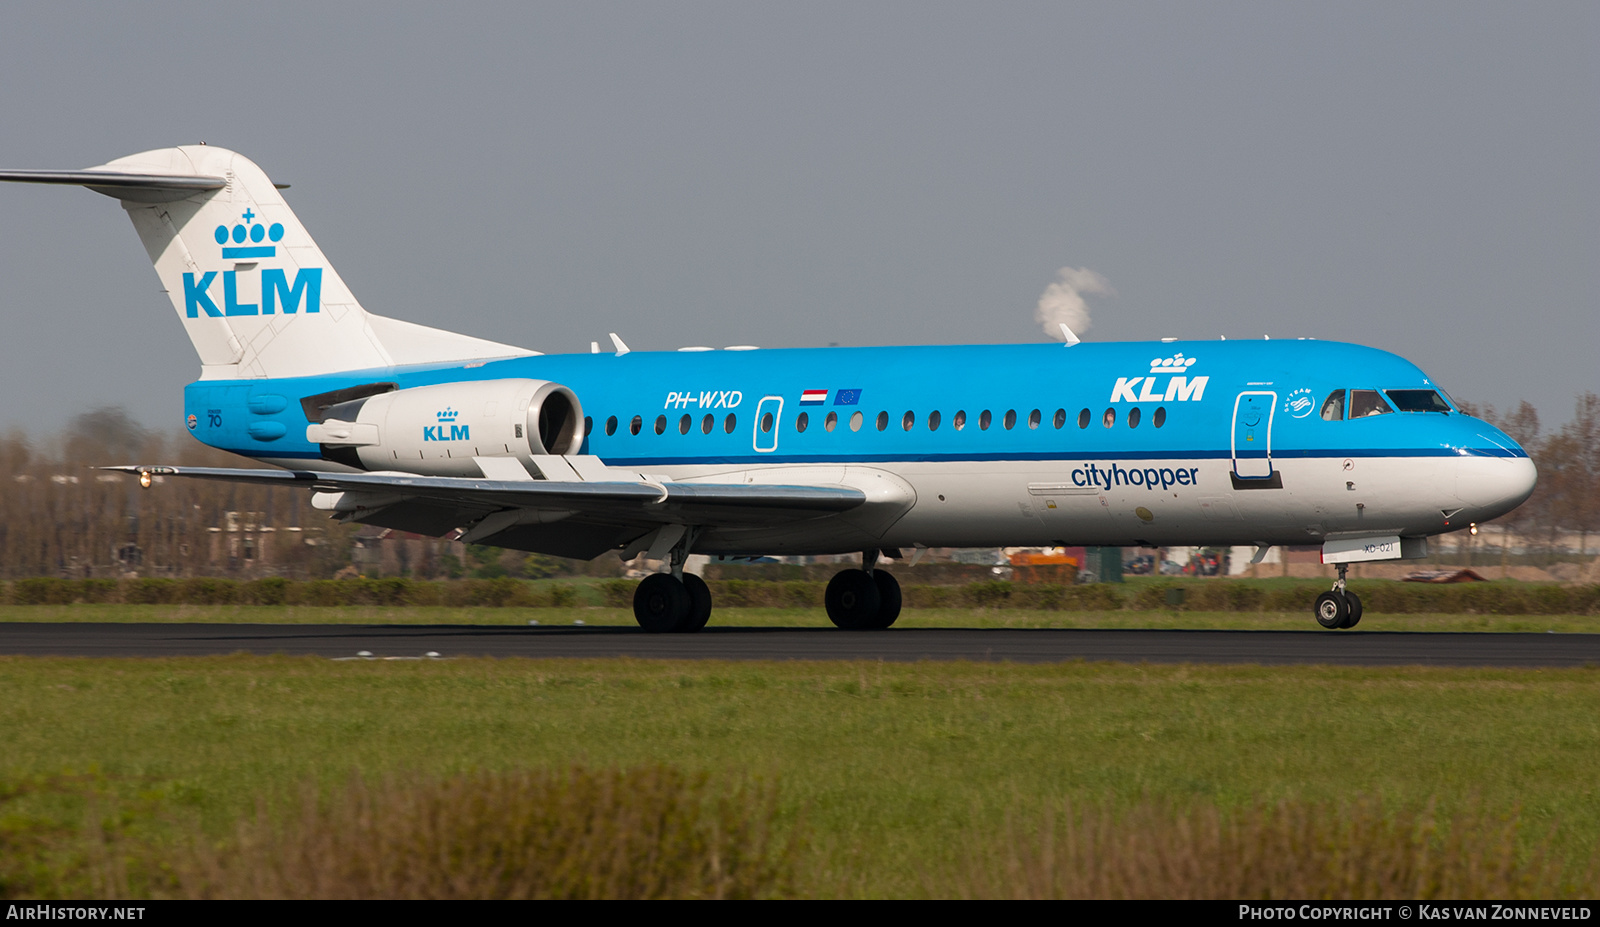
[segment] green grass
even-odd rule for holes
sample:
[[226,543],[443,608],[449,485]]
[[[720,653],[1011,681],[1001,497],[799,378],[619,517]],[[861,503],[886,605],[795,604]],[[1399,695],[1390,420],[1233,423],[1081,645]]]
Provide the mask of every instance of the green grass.
[[[672,763],[691,772],[778,780],[785,824],[803,820],[810,836],[799,880],[820,894],[913,895],[929,892],[977,834],[1006,818],[1067,802],[1116,810],[1146,801],[1242,808],[1259,801],[1343,799],[1363,793],[1390,807],[1520,809],[1529,834],[1560,824],[1553,849],[1566,858],[1588,860],[1600,839],[1600,670],[1157,666],[1102,663],[1012,664],[468,659],[431,662],[336,662],[312,658],[234,656],[180,659],[0,658],[0,776],[12,782],[73,773],[93,774],[111,806],[149,809],[135,826],[159,837],[165,819],[193,815],[212,833],[221,833],[266,795],[288,802],[308,778],[334,788],[356,773],[448,775],[473,771]],[[48,796],[19,798],[13,812],[60,817],[73,809]]]
[[[0,606],[0,622],[128,622],[318,624],[448,624],[525,625],[534,620],[543,625],[635,625],[631,610],[615,608],[544,608],[404,606],[362,606],[136,605],[83,603],[70,605]],[[1112,611],[958,608],[905,609],[895,627],[907,628],[1124,628],[1282,630],[1316,630],[1309,604],[1303,612]],[[1386,614],[1368,612],[1360,624],[1361,631],[1438,631],[1600,633],[1600,615]],[[715,610],[711,625],[726,627],[827,627],[831,625],[821,608],[732,608]]]

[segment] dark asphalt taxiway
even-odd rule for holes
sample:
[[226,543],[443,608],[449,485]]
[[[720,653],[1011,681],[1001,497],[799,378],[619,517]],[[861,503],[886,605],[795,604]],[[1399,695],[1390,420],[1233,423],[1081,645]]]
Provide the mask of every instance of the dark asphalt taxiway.
[[1179,630],[939,629],[901,628],[878,632],[843,632],[829,628],[761,628],[711,627],[692,635],[649,635],[634,628],[604,627],[62,623],[0,623],[0,654],[117,657],[197,656],[238,653],[390,658],[481,656],[514,657],[619,657],[701,659],[839,660],[954,660],[1040,662],[1082,660],[1219,663],[1549,667],[1600,666],[1600,634],[1327,632]]

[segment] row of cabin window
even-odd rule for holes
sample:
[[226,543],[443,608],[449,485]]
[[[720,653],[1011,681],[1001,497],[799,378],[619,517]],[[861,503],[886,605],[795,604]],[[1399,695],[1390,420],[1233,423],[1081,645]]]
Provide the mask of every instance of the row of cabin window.
[[[1101,416],[1101,422],[1106,429],[1116,426],[1118,416],[1116,408],[1107,408]],[[837,429],[840,420],[837,412],[828,412],[821,425],[828,433]],[[716,428],[716,416],[706,413],[699,423],[703,434],[711,434]],[[1137,428],[1142,420],[1141,408],[1135,407],[1129,410],[1125,420],[1128,427]],[[956,431],[964,430],[968,421],[967,413],[963,410],[954,413],[951,424]],[[686,435],[694,428],[693,415],[683,414],[678,423],[679,433]],[[1080,410],[1077,420],[1079,429],[1087,429],[1093,420],[1093,413],[1087,408]],[[800,412],[794,420],[797,433],[804,433],[809,427],[809,412]],[[938,431],[942,421],[941,413],[933,410],[925,420],[929,431]],[[858,411],[849,416],[848,425],[851,431],[860,431],[864,423],[863,413]],[[911,431],[916,425],[916,413],[907,410],[901,418],[902,430]],[[1018,419],[1016,410],[1007,410],[1002,419],[1003,427],[1009,431],[1016,426]],[[760,425],[761,433],[770,433],[776,425],[772,413],[763,413]],[[983,410],[977,418],[979,430],[989,430],[993,420],[990,410]],[[723,430],[731,435],[737,428],[737,415],[729,412],[723,420]],[[1152,425],[1158,429],[1164,425],[1167,413],[1164,407],[1158,407],[1152,415]],[[1039,428],[1042,421],[1042,412],[1036,408],[1028,415],[1027,426],[1031,429]],[[880,411],[876,418],[877,431],[886,431],[891,418],[888,411]],[[1052,420],[1056,430],[1065,427],[1067,419],[1066,409],[1057,409]],[[654,422],[654,432],[660,436],[667,431],[668,417],[660,414]],[[635,415],[628,426],[629,434],[639,435],[643,428],[643,417]],[[611,415],[605,423],[605,435],[615,435],[619,423],[617,417]]]

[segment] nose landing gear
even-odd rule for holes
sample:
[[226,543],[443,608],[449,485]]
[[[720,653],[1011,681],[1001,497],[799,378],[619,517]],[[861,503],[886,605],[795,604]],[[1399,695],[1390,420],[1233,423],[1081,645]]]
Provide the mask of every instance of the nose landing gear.
[[1317,597],[1314,611],[1318,624],[1327,629],[1347,629],[1355,627],[1362,617],[1362,604],[1358,596],[1346,589],[1347,564],[1337,563],[1338,577],[1332,591],[1323,593]]
[[825,592],[825,607],[831,621],[840,629],[855,630],[885,629],[893,624],[901,610],[902,598],[899,584],[891,574],[874,568],[880,552],[875,549],[863,553],[863,570],[847,569],[836,574],[829,583]]

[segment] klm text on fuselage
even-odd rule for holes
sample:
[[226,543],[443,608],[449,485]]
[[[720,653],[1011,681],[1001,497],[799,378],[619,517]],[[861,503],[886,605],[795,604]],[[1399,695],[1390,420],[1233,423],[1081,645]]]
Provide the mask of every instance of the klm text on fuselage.
[[1191,380],[1183,376],[1172,376],[1163,388],[1157,385],[1158,377],[1119,377],[1112,391],[1110,402],[1202,401],[1209,376],[1195,377]]

